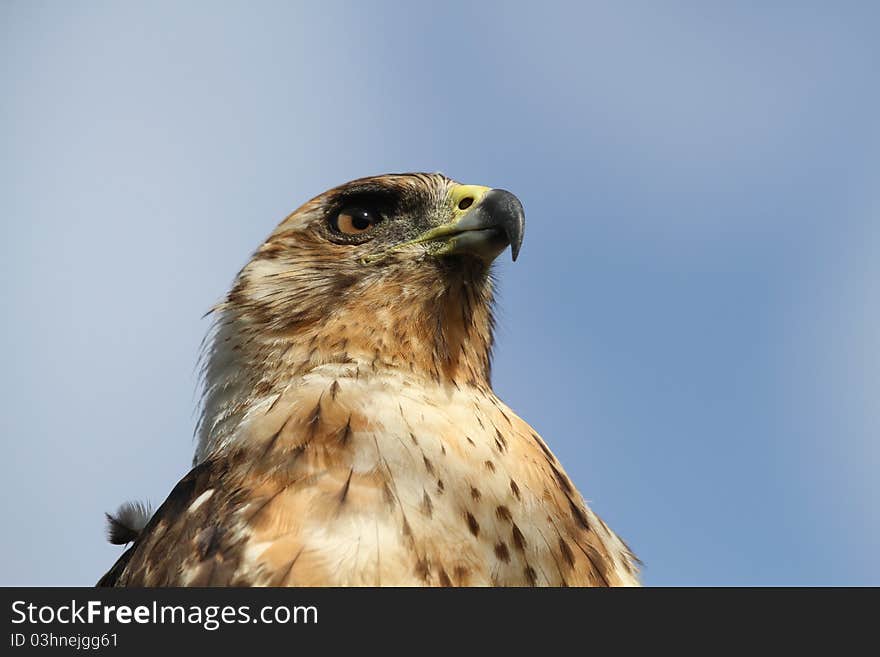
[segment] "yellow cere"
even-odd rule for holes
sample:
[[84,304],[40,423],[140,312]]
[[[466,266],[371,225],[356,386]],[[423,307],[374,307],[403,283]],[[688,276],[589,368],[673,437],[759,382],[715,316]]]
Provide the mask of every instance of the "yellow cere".
[[478,185],[457,185],[450,190],[450,203],[455,213],[464,213],[484,196],[492,188]]
[[361,264],[371,264],[382,259],[390,253],[409,245],[423,243],[439,239],[456,232],[456,223],[492,188],[478,185],[456,185],[449,191],[449,197],[453,219],[448,223],[437,227],[412,240],[394,246],[381,253],[361,258]]

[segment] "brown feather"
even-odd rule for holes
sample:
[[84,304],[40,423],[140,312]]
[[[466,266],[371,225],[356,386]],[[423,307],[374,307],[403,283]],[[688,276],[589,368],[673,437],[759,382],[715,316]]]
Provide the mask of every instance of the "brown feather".
[[[449,220],[456,183],[439,174],[405,174],[357,180],[310,200],[281,223],[240,273],[227,298],[215,311],[216,329],[204,362],[205,391],[196,466],[178,485],[139,533],[116,530],[116,539],[133,538],[135,542],[98,584],[121,586],[238,585],[575,586],[636,584],[636,559],[622,541],[590,510],[544,441],[494,394],[490,381],[493,287],[489,268],[475,257],[436,257],[420,245],[389,249]],[[386,215],[371,239],[343,238],[330,232],[328,218],[344,204],[368,202],[380,203]],[[386,254],[374,264],[364,265],[364,257]]]

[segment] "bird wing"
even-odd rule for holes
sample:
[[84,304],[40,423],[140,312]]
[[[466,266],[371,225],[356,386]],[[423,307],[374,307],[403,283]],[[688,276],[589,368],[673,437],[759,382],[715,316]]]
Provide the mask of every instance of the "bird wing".
[[307,521],[319,525],[339,517],[342,508],[385,509],[389,492],[383,478],[377,472],[353,473],[352,452],[346,447],[355,431],[364,431],[364,420],[332,400],[336,388],[292,391],[257,409],[238,443],[197,465],[178,483],[129,548],[97,584],[101,586],[199,586],[306,585],[330,581],[334,573],[323,549],[305,550],[304,525]]
[[132,544],[107,573],[98,581],[98,586],[144,586],[148,585],[171,586],[186,583],[192,586],[231,585],[236,563],[231,557],[236,553],[236,542],[229,528],[223,526],[220,520],[236,502],[237,491],[224,491],[221,484],[228,467],[224,461],[208,460],[194,467],[175,487]]

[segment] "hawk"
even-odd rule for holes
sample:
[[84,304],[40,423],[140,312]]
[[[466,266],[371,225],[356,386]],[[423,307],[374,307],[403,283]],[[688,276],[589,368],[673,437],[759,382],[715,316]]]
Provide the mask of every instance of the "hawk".
[[107,586],[573,586],[638,585],[637,560],[623,541],[589,508],[544,440],[495,395],[489,381],[493,335],[493,260],[509,246],[515,261],[523,239],[525,212],[511,192],[455,182],[441,174],[414,173],[358,179],[325,192],[289,215],[256,251],[221,304],[214,307],[215,327],[203,363],[204,389],[194,466],[149,519],[143,510],[129,505],[111,520],[111,542],[133,543],[98,583]]

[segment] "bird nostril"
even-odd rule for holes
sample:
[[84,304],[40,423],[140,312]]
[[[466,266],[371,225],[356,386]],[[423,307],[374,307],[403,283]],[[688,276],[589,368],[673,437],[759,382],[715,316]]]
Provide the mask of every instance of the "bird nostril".
[[472,205],[474,199],[471,197],[466,197],[459,202],[458,207],[459,209],[464,210]]

